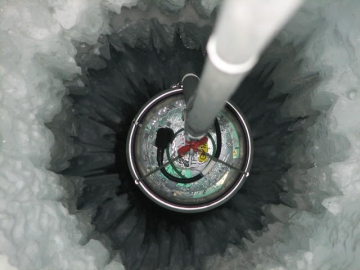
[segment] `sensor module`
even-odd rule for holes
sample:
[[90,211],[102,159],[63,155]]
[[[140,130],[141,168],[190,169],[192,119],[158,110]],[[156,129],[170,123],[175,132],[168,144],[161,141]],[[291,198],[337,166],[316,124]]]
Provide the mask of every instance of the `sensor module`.
[[242,114],[231,102],[227,102],[225,106],[218,114],[213,124],[204,137],[198,140],[192,140],[185,134],[184,123],[186,104],[182,85],[179,84],[157,95],[144,105],[135,118],[130,128],[127,141],[127,157],[130,170],[135,182],[145,195],[161,206],[174,211],[183,212],[200,212],[212,209],[222,204],[232,197],[240,188],[248,176],[252,160],[253,148],[249,128]]

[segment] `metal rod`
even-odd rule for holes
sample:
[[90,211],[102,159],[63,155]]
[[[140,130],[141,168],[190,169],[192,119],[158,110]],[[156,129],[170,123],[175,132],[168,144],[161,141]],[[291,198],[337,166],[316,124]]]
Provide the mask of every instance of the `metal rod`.
[[163,168],[169,165],[175,161],[176,161],[181,158],[180,154],[179,156],[175,157],[177,158],[171,159],[167,162],[152,171],[151,171],[142,177],[138,179],[135,180],[135,182],[141,181],[142,180],[155,173],[159,171]]
[[204,136],[212,124],[215,118],[224,105],[257,62],[261,53],[301,4],[303,0],[269,0],[265,1],[261,0],[226,0],[222,6],[216,25],[207,45],[208,58],[201,76],[201,80],[191,107],[187,108],[185,122],[185,131],[188,136],[193,139],[198,139]]

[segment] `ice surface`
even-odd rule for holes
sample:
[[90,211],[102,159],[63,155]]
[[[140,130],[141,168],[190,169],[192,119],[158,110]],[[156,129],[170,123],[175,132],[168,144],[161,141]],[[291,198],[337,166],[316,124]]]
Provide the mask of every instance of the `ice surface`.
[[[75,199],[75,189],[76,179],[66,179],[46,169],[50,167],[51,147],[54,143],[54,136],[44,124],[50,122],[61,109],[62,97],[67,93],[62,80],[71,80],[81,72],[74,59],[76,50],[70,39],[91,43],[95,43],[102,31],[106,31],[106,12],[101,7],[100,1],[35,1],[30,2],[14,1],[1,4],[0,13],[0,131],[1,135],[0,160],[0,253],[7,257],[10,264],[22,269],[101,269],[111,261],[109,250],[98,240],[89,240],[88,236],[92,229],[87,223],[87,219],[78,215],[69,215],[70,203]],[[64,122],[62,126],[55,126],[62,131],[56,133],[55,138],[60,142],[55,150],[56,154],[53,163],[54,170],[61,170],[67,167],[67,159],[79,152],[72,145],[71,139],[67,137],[74,132],[64,114],[57,116],[57,123]],[[112,267],[121,267],[121,260],[112,262]]]
[[[214,258],[208,262],[216,262],[211,269],[237,269],[244,268],[267,269],[358,269],[360,264],[358,243],[360,239],[358,222],[360,213],[356,206],[360,204],[359,187],[359,123],[356,119],[356,113],[359,109],[356,86],[359,76],[359,50],[358,39],[359,29],[350,26],[360,23],[356,11],[360,10],[358,1],[344,1],[340,3],[335,1],[322,1],[315,3],[309,1],[280,35],[280,40],[285,44],[290,41],[300,49],[300,53],[304,58],[300,73],[319,72],[321,79],[316,85],[315,90],[308,93],[303,89],[289,87],[292,78],[288,76],[287,69],[282,68],[292,64],[283,59],[272,77],[275,85],[272,95],[289,92],[293,93],[283,105],[282,117],[312,115],[314,110],[320,114],[310,126],[306,124],[310,117],[296,127],[293,144],[285,152],[293,167],[282,177],[289,191],[301,199],[296,209],[264,209],[270,215],[274,215],[276,222],[261,236],[256,238],[256,243],[248,243],[249,252],[245,253],[240,252],[236,258]],[[268,235],[278,240],[268,244]],[[279,226],[284,223],[279,234]],[[308,41],[304,42],[306,36]]]
[[[170,24],[174,19],[166,19],[167,24],[146,20],[139,24],[134,19],[117,25],[110,19],[112,12],[120,13],[122,6],[130,7],[136,5],[138,1],[50,1],[8,1],[0,7],[0,251],[0,265],[6,265],[5,260],[19,269],[123,269],[123,262],[119,254],[114,256],[108,241],[93,230],[106,231],[120,216],[124,220],[111,232],[120,246],[132,247],[122,251],[126,257],[143,258],[142,264],[151,268],[159,257],[160,266],[176,265],[182,270],[189,260],[198,265],[202,255],[211,255],[204,267],[210,269],[356,269],[360,264],[359,240],[360,166],[360,126],[357,117],[360,112],[358,83],[359,77],[359,19],[360,3],[354,0],[338,1],[309,1],[280,35],[279,40],[283,46],[274,46],[274,51],[265,55],[254,72],[261,74],[262,84],[268,86],[270,102],[265,101],[264,92],[254,90],[238,97],[254,126],[255,137],[259,138],[257,158],[265,162],[255,164],[254,170],[260,171],[273,165],[274,171],[256,175],[246,188],[251,197],[240,194],[235,197],[230,207],[204,219],[190,220],[192,230],[185,232],[177,226],[157,232],[157,240],[144,232],[147,224],[142,212],[128,211],[128,201],[125,195],[117,197],[115,193],[118,180],[115,176],[100,177],[106,167],[114,162],[114,156],[110,153],[94,158],[95,154],[78,156],[76,166],[68,160],[82,153],[95,153],[100,149],[95,145],[79,145],[75,138],[80,136],[87,142],[98,140],[101,147],[111,149],[113,130],[99,126],[105,115],[115,123],[120,121],[100,94],[94,102],[81,98],[91,91],[85,68],[101,70],[110,56],[109,43],[123,51],[125,42],[130,48],[144,48],[151,45],[159,52],[172,45],[175,29]],[[202,48],[209,31],[206,27],[199,33],[184,22],[180,28],[183,44],[188,48]],[[186,1],[145,1],[139,1],[142,9],[152,11],[152,2],[178,19]],[[119,88],[123,99],[131,100],[132,96],[125,91],[132,80],[137,88],[141,85],[130,72],[139,59],[134,57]],[[191,1],[196,11],[203,17],[209,17],[219,1]],[[79,190],[86,185],[89,197],[81,197],[88,210],[76,211],[75,203]],[[76,167],[78,175],[88,178],[66,178],[53,172],[70,171]],[[103,205],[103,209],[97,213],[93,227],[89,224],[95,205]],[[74,119],[73,109],[79,110],[93,118]],[[153,80],[155,71],[143,69],[141,74],[149,81]],[[123,34],[117,40],[103,38],[112,31]],[[281,204],[261,206],[261,199],[270,204],[280,200]],[[145,235],[149,236],[145,251],[141,241]],[[280,113],[270,110],[282,103]],[[258,109],[252,109],[257,100],[262,100]],[[252,233],[262,228],[262,224],[267,225],[262,233]],[[191,22],[203,22],[192,15]],[[284,138],[284,144],[277,143],[279,136]],[[73,108],[72,101],[84,105]],[[237,230],[245,227],[250,229],[241,233]],[[72,93],[73,100],[63,96]],[[175,78],[167,78],[166,86]],[[277,179],[281,185],[270,184]],[[287,120],[298,119],[289,125]],[[290,94],[284,101],[282,94]],[[108,216],[117,211],[119,216]],[[282,185],[286,191],[277,190]],[[204,231],[212,232],[211,238]],[[282,193],[278,199],[274,194]],[[157,29],[155,36],[151,31]]]
[[192,0],[191,2],[194,8],[198,13],[200,15],[204,17],[210,17],[212,13],[217,6],[221,4],[222,1],[220,0]]

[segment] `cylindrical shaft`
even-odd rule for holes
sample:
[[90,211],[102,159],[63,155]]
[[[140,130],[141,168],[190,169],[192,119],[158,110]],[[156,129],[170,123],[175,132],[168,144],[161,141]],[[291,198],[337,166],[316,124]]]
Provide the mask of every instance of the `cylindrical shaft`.
[[223,5],[214,30],[207,45],[208,57],[202,74],[200,83],[191,106],[187,109],[185,125],[185,131],[190,138],[199,139],[206,133],[217,115],[245,77],[256,63],[259,56],[264,49],[299,6],[302,0],[227,0]]

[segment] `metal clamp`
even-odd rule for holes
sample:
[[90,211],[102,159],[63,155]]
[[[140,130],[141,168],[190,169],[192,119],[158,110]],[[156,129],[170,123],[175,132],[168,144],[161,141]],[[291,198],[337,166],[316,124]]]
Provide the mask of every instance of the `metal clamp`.
[[135,120],[133,120],[132,123],[133,125],[141,127],[143,126],[141,123]]

